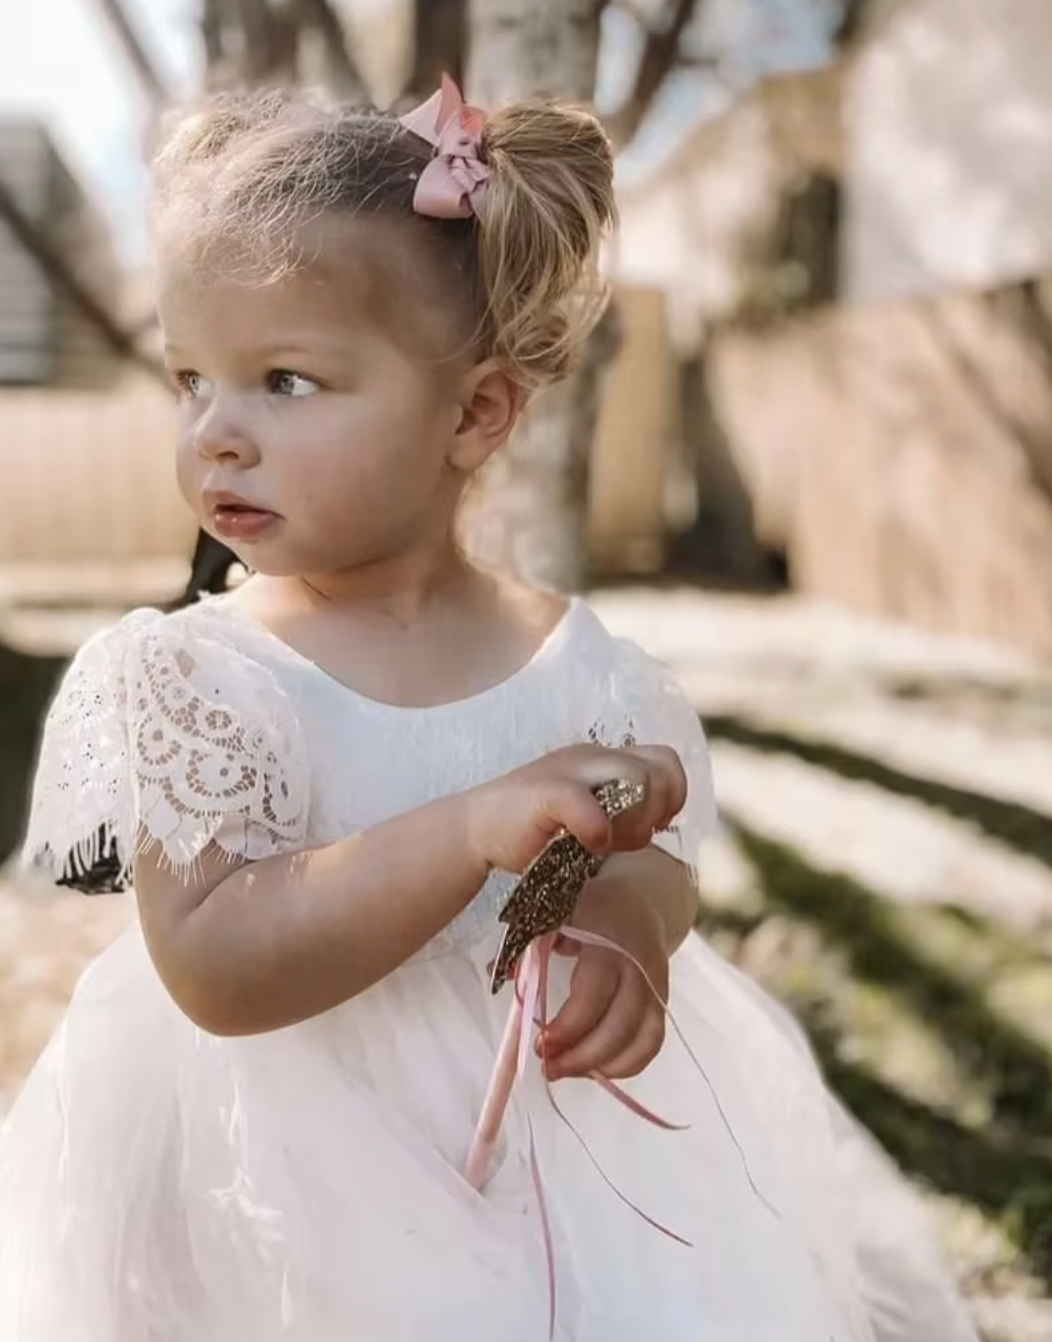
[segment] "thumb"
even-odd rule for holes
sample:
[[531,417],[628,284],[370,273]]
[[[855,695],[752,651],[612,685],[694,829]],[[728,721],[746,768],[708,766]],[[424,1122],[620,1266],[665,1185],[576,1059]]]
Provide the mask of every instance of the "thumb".
[[548,822],[547,828],[564,828],[576,837],[585,848],[594,853],[606,853],[610,848],[612,840],[611,822],[590,790],[583,785],[563,780],[558,780],[547,784],[539,799],[542,818]]

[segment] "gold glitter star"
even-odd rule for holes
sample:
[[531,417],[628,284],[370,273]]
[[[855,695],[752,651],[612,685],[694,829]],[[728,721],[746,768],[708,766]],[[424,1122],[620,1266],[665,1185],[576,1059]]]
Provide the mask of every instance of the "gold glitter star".
[[[591,853],[570,833],[564,831],[551,840],[523,874],[498,914],[498,919],[506,926],[491,974],[491,990],[495,994],[513,974],[519,959],[531,942],[542,935],[557,931],[570,920],[584,885],[598,873],[604,861],[603,857]],[[621,779],[605,783],[595,790],[595,796],[606,815],[611,819],[641,802],[645,794],[644,785]]]

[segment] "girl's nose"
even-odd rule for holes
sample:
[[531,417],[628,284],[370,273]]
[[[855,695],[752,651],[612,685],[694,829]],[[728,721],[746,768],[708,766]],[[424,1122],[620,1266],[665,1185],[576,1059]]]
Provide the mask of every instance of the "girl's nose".
[[199,420],[195,428],[195,443],[199,455],[208,460],[240,465],[252,465],[259,461],[259,451],[254,439],[241,419],[216,401]]

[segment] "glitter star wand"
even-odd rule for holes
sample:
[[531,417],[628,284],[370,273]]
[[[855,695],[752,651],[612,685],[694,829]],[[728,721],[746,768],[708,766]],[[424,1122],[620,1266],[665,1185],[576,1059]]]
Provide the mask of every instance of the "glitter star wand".
[[[506,927],[491,971],[491,991],[497,994],[506,982],[516,978],[524,959],[535,943],[547,938],[549,947],[553,936],[571,920],[584,885],[598,873],[605,858],[588,851],[573,835],[564,830],[548,843],[535,860],[529,865],[497,916]],[[537,992],[520,992],[518,981],[497,1058],[465,1168],[466,1179],[478,1190],[484,1185],[517,1073],[524,1064],[527,1044],[535,1022],[533,1016]],[[641,802],[645,795],[644,785],[615,779],[596,788],[595,797],[610,820]]]

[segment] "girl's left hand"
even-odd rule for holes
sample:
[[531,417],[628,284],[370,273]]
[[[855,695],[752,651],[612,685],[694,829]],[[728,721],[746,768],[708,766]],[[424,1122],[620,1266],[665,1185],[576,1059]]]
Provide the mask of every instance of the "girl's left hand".
[[664,1043],[666,1024],[663,1006],[668,994],[669,967],[666,932],[658,911],[638,888],[615,876],[616,858],[583,891],[573,919],[574,926],[601,935],[622,947],[640,962],[661,999],[660,1003],[632,961],[617,952],[564,940],[557,949],[577,958],[568,999],[537,1044],[548,1078],[584,1077],[596,1071],[612,1080],[638,1075],[655,1057]]

